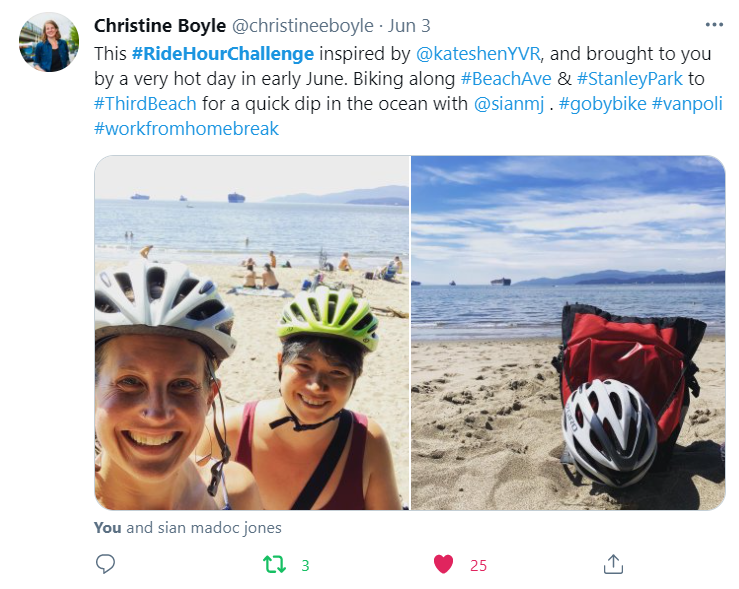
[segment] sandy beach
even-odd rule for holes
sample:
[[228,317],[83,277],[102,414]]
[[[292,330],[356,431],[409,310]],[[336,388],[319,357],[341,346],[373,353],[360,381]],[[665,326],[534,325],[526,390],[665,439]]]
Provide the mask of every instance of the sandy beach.
[[[243,275],[237,266],[203,265],[193,264],[189,267],[200,275],[207,275],[216,282],[223,297],[235,310],[235,321],[233,335],[239,343],[235,355],[224,362],[218,373],[227,405],[231,406],[251,400],[272,398],[279,395],[276,358],[280,345],[275,330],[282,306],[290,299],[258,296],[240,296],[226,293],[231,287],[243,284]],[[409,499],[409,435],[408,364],[409,320],[392,316],[381,316],[378,312],[380,343],[377,352],[366,356],[363,375],[358,382],[347,408],[366,414],[378,422],[385,432],[391,446],[399,490],[405,500]],[[408,275],[399,275],[396,282],[365,280],[363,271],[326,273],[325,282],[352,284],[364,290],[364,295],[373,307],[389,307],[405,313],[409,311]],[[310,275],[311,270],[307,268],[278,268],[274,270],[282,288],[293,294],[299,292],[304,278]],[[126,263],[97,260],[95,266],[96,272],[109,267],[117,267]]]
[[412,346],[411,402],[412,406],[412,509],[530,510],[711,509],[719,505],[725,496],[724,469],[719,447],[725,440],[725,346],[723,337],[706,337],[695,356],[701,388],[700,398],[692,400],[668,473],[650,474],[636,486],[617,492],[566,471],[559,461],[564,445],[560,428],[561,410],[557,373],[549,362],[558,351],[559,340],[549,339],[489,341],[414,342]]

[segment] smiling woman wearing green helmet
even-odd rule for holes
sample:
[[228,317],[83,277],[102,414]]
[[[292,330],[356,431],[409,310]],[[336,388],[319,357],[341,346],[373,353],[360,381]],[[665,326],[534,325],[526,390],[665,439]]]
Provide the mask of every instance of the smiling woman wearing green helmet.
[[401,509],[389,446],[382,430],[373,420],[345,408],[362,371],[364,355],[375,350],[379,341],[377,334],[378,320],[371,312],[368,301],[354,298],[350,290],[333,291],[321,286],[314,292],[303,292],[285,306],[276,331],[282,342],[282,350],[278,355],[280,397],[235,408],[227,414],[228,445],[235,449],[235,460],[251,470],[257,482],[266,509]]

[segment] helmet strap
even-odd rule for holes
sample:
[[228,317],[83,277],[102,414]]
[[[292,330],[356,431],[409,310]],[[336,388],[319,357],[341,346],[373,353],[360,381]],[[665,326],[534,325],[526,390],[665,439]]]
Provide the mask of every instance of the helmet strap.
[[208,494],[212,497],[216,495],[219,484],[223,478],[223,467],[230,461],[231,454],[230,450],[225,440],[227,435],[225,417],[225,409],[219,385],[209,361],[207,366],[210,377],[215,384],[217,391],[218,403],[219,401],[223,427],[223,434],[222,436],[217,424],[217,408],[215,403],[213,407],[213,427],[215,436],[221,452],[221,460],[217,461],[211,469],[211,481],[208,487]]
[[[315,430],[339,418],[345,410],[343,408],[333,416],[317,424],[301,424],[297,417],[285,403],[285,407],[290,416],[286,416],[273,421],[269,425],[272,430],[289,422],[293,422],[293,431],[298,432]],[[281,363],[278,368],[278,381],[281,381],[282,369]],[[356,379],[355,379],[349,396],[353,393],[354,387],[356,384]],[[281,387],[279,391],[281,398],[282,396]]]
[[314,430],[319,428],[341,417],[345,409],[342,409],[333,416],[317,424],[302,424],[294,413],[285,405],[287,410],[290,415],[283,417],[272,422],[269,425],[273,430],[282,425],[289,422],[293,421],[293,431],[300,432]]

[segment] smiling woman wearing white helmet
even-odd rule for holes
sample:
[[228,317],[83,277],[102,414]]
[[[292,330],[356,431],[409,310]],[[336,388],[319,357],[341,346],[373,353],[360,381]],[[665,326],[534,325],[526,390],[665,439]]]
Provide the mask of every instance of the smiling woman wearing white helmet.
[[[100,448],[96,461],[95,491],[99,502],[109,509],[257,509],[262,505],[254,480],[247,469],[237,464],[229,464],[230,452],[227,445],[219,387],[214,371],[235,349],[236,342],[230,335],[234,312],[221,300],[213,281],[193,275],[182,263],[159,264],[138,260],[122,268],[98,273],[95,283],[95,426]],[[215,462],[207,455],[198,460],[192,453],[205,428],[206,415],[212,406],[214,414],[212,430],[207,437],[214,441],[221,459]],[[216,419],[216,396],[220,407],[220,420]]]

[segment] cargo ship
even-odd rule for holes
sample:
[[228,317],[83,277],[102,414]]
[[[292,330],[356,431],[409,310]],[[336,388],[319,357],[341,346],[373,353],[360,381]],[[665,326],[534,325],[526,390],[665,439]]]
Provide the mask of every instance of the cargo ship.
[[179,199],[180,202],[186,202],[188,199],[183,195],[181,195]]
[[493,286],[510,286],[512,281],[511,280],[511,279],[506,278],[503,278],[499,279],[491,280],[490,283]]
[[449,285],[452,286],[456,286],[456,282],[453,280],[451,281],[450,281]]
[[131,195],[130,199],[135,200],[149,200],[150,198],[150,196],[136,193],[132,197]]
[[421,282],[413,280],[411,282],[411,286],[416,286],[421,285]]
[[230,193],[228,196],[228,202],[231,203],[244,203],[245,201],[245,196],[235,193]]

